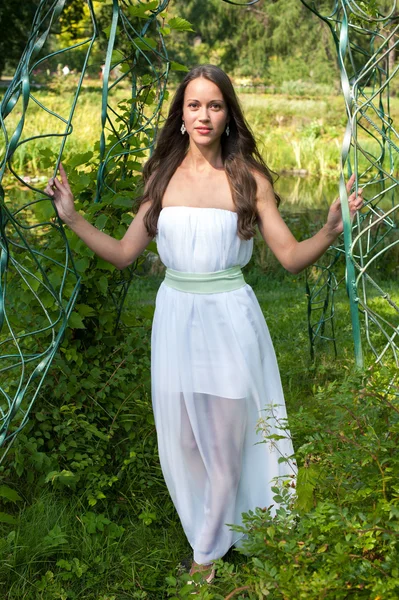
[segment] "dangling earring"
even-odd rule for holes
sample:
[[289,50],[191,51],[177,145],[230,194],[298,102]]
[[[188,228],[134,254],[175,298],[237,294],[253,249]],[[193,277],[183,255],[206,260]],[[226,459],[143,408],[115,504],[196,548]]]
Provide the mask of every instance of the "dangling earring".
[[225,132],[228,137],[230,133],[230,129],[228,124],[225,131]]
[[180,129],[180,130],[183,136],[185,134],[186,130],[186,128],[184,123],[183,121]]

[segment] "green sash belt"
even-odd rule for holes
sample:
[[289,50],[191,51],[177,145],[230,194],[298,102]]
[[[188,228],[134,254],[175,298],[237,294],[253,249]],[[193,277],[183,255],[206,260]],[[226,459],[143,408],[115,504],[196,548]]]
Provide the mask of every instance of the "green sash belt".
[[210,294],[230,291],[238,289],[246,285],[240,266],[236,266],[223,270],[205,273],[191,273],[178,271],[168,268],[166,270],[164,282],[168,286],[180,291],[192,293]]

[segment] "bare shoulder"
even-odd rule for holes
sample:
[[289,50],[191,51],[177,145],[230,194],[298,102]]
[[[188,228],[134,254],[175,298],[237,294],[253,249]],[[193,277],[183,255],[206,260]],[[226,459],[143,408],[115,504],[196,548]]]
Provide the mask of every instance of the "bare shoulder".
[[256,203],[258,212],[262,211],[268,207],[277,207],[277,203],[273,188],[273,186],[266,176],[253,168],[252,172],[257,184],[257,198]]

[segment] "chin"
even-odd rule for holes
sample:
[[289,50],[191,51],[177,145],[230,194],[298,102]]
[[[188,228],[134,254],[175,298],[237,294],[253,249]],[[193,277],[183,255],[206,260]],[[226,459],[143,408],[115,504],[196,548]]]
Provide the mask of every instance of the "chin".
[[208,145],[213,144],[218,141],[220,141],[221,136],[217,136],[213,135],[212,136],[208,135],[207,136],[199,134],[195,134],[190,137],[198,144],[201,145]]

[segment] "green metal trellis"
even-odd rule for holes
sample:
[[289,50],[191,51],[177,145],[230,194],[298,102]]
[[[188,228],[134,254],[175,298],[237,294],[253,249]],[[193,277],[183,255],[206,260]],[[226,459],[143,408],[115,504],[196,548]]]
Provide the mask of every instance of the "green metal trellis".
[[[36,12],[27,45],[15,74],[2,100],[0,111],[0,121],[5,151],[0,161],[0,242],[1,246],[0,267],[0,371],[2,378],[0,389],[0,444],[8,447],[27,421],[30,411],[61,341],[79,292],[80,280],[63,226],[50,199],[39,189],[25,181],[14,165],[15,152],[33,139],[60,136],[60,143],[54,173],[56,173],[67,140],[73,131],[73,117],[92,49],[99,36],[95,12],[92,0],[87,2],[92,24],[92,35],[84,41],[40,57],[52,27],[64,9],[65,0],[41,0]],[[160,14],[167,8],[169,0],[159,0],[146,16],[143,27],[137,28],[137,12],[130,9],[143,7],[142,2],[135,2],[136,7],[114,0],[103,74],[100,151],[96,193],[94,201],[99,202],[103,193],[114,193],[111,184],[115,166],[121,163],[124,170],[130,169],[126,158],[151,150],[153,135],[157,128],[170,67],[170,63],[162,35]],[[87,47],[84,63],[67,118],[53,112],[36,99],[32,85],[35,70],[53,56],[64,54],[81,46]],[[23,132],[26,112],[31,101],[64,124],[64,133],[41,133],[33,138],[23,138]],[[121,132],[116,123],[120,116],[110,103],[110,94],[117,85],[128,80],[132,98],[142,97],[142,103],[132,102],[130,115]],[[41,307],[41,317],[35,322],[18,321],[12,311],[12,293],[17,294],[19,286],[32,295],[25,310]],[[28,186],[37,195],[33,201],[16,207],[8,198],[2,183],[7,176],[24,187]],[[53,258],[42,241],[50,236],[61,236],[65,249],[63,263]],[[40,223],[31,211],[37,204],[51,205],[49,218]],[[122,280],[120,292],[115,300],[116,311],[120,314],[130,280],[131,276]],[[130,52],[123,56],[113,51],[118,27],[118,36],[129,44]],[[14,131],[9,131],[7,118],[13,111],[21,116]],[[123,63],[123,68],[116,80],[110,83],[110,72]],[[154,107],[148,108],[145,99],[153,92],[158,100]],[[106,126],[115,139],[114,143],[106,144]],[[152,40],[157,36],[159,42],[155,45],[146,40],[149,32]],[[55,283],[60,270],[62,274],[61,283]]]
[[[326,321],[333,323],[333,295],[338,282],[331,283],[332,269],[340,255],[345,258],[346,289],[349,296],[356,365],[361,368],[364,364],[360,318],[364,317],[363,328],[368,344],[375,356],[375,362],[382,363],[388,353],[398,367],[399,307],[378,281],[378,273],[370,271],[377,260],[386,259],[399,243],[398,228],[398,137],[390,113],[390,83],[399,69],[399,64],[391,69],[390,61],[399,42],[396,6],[394,0],[385,15],[372,7],[374,3],[334,0],[330,14],[321,14],[316,3],[301,0],[304,5],[324,21],[330,29],[336,46],[342,89],[346,105],[347,123],[342,145],[339,190],[344,220],[344,235],[332,250],[334,258],[328,267],[319,267],[321,271],[313,285],[308,284],[310,338],[312,350],[318,337],[323,337],[335,341],[334,331],[328,338],[325,333]],[[356,186],[365,188],[366,207],[351,225],[344,178],[345,171],[357,173]],[[372,291],[383,299],[389,314],[388,318],[374,308],[376,302],[371,296]]]
[[[36,12],[26,47],[14,77],[5,94],[0,109],[0,120],[4,151],[0,156],[0,374],[0,445],[7,448],[24,425],[60,343],[79,292],[80,278],[75,266],[64,229],[51,202],[43,192],[24,180],[15,163],[16,154],[33,139],[23,137],[26,111],[32,102],[63,124],[63,133],[40,133],[35,138],[60,137],[55,173],[68,138],[73,133],[73,117],[94,44],[98,41],[99,32],[92,0],[87,0],[93,32],[88,39],[53,53],[45,54],[47,40],[52,27],[64,9],[65,0],[41,0]],[[398,366],[398,307],[371,271],[375,263],[392,252],[399,240],[397,234],[398,200],[396,195],[398,136],[390,116],[389,85],[399,66],[390,71],[390,59],[398,43],[398,28],[394,1],[390,11],[383,15],[351,0],[332,0],[332,11],[326,15],[319,13],[315,2],[300,1],[328,25],[335,41],[348,120],[342,148],[341,176],[339,185],[345,228],[343,237],[327,255],[328,265],[315,265],[308,276],[309,328],[312,351],[319,338],[330,339],[335,345],[333,296],[338,284],[335,269],[341,258],[345,258],[346,285],[350,303],[356,362],[358,366],[364,365],[361,336],[362,330],[377,362],[383,362],[389,353]],[[151,151],[153,135],[158,126],[170,65],[161,29],[169,0],[147,3],[136,0],[113,0],[102,87],[101,133],[97,185],[94,201],[99,203],[104,193],[113,193],[112,181],[115,168],[129,169],[127,158]],[[67,53],[79,47],[87,48],[83,66],[68,115],[54,114],[36,98],[33,87],[34,71],[53,56]],[[122,129],[117,127],[118,111],[112,105],[112,92],[121,82],[129,84],[131,99],[154,92],[157,101],[154,108],[132,102],[130,114]],[[357,183],[369,191],[365,208],[354,224],[350,223],[344,177],[344,171],[358,173]],[[20,185],[29,187],[36,196],[33,201],[19,205],[9,198],[3,185],[8,176]],[[20,319],[13,312],[12,301],[20,289],[31,295],[25,310],[41,316],[32,320]],[[63,257],[54,257],[47,249],[46,240],[60,236],[65,249]],[[115,296],[116,312],[120,313],[131,278],[131,274],[121,282],[119,294]],[[132,49],[128,55],[115,52],[115,41],[124,38]],[[47,219],[41,220],[34,215],[38,206],[50,207]],[[388,309],[377,311],[370,290],[381,298]],[[16,127],[11,131],[8,118],[11,113],[20,115]],[[137,11],[147,11],[143,26],[137,27]],[[120,66],[120,75],[111,84],[110,71]],[[223,0],[229,4],[242,5],[255,4],[258,0],[239,2]],[[106,127],[116,141],[107,144]],[[148,42],[149,33],[159,41],[156,45]]]

